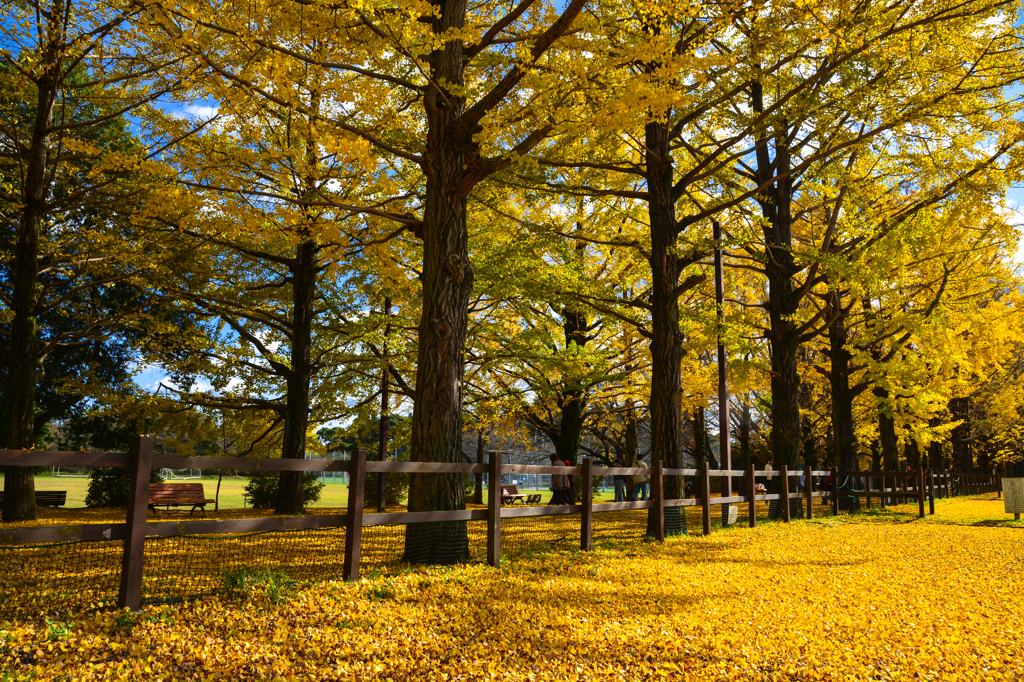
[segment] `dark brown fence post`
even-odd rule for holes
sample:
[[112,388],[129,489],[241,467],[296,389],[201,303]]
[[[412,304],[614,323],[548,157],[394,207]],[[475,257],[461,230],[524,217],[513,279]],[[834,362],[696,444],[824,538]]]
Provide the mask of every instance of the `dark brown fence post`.
[[871,494],[873,491],[873,480],[870,475],[864,476],[864,483],[865,491],[867,494],[865,497],[865,502],[867,509],[872,509],[872,499]]
[[710,489],[709,466],[707,461],[705,460],[701,469],[702,500],[703,524],[703,535],[709,535],[711,531],[710,508]]
[[789,482],[788,469],[787,465],[782,465],[780,469],[781,480],[780,497],[780,502],[783,506],[783,520],[787,523],[791,521],[791,511],[789,501]]
[[118,599],[118,608],[127,608],[134,612],[140,609],[143,574],[146,524],[153,450],[153,438],[138,435],[134,440],[129,457],[129,496],[126,520],[126,532],[124,537],[120,585]]
[[501,454],[497,452],[490,452],[488,479],[488,528],[487,551],[487,562],[491,567],[500,567],[501,521]]
[[659,460],[654,463],[654,473],[652,483],[652,487],[653,499],[656,505],[655,528],[656,539],[660,542],[665,542],[665,504],[663,470],[663,462]]
[[805,468],[805,495],[807,510],[806,519],[813,519],[813,514],[812,477],[811,473],[812,467],[808,464]]
[[[581,523],[581,550],[590,551],[592,547],[592,525],[593,503],[593,463],[590,457],[583,459],[582,468],[582,500]],[[660,477],[653,483],[657,486],[654,494],[659,495],[660,483]],[[659,474],[661,464],[659,460],[657,467]]]
[[349,470],[349,480],[348,503],[346,518],[346,540],[343,573],[344,580],[349,581],[359,580],[365,484],[367,450],[363,448],[353,448]]
[[923,519],[926,515],[925,508],[925,487],[924,468],[919,465],[918,472],[918,493],[919,513],[919,517]]
[[756,527],[756,489],[755,466],[751,462],[748,466],[748,489],[746,493],[748,496],[748,525],[752,528]]
[[928,476],[929,500],[929,514],[934,516],[935,512],[935,474],[930,468],[927,475]]

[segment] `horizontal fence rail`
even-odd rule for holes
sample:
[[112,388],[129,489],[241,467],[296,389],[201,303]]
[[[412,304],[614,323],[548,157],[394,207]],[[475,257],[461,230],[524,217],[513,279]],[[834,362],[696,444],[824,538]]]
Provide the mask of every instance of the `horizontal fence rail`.
[[[362,528],[366,527],[446,522],[486,521],[487,527],[487,562],[496,567],[500,562],[502,521],[535,517],[580,516],[580,549],[590,550],[595,514],[636,510],[653,510],[653,534],[657,540],[665,540],[666,508],[701,507],[704,533],[711,533],[711,507],[723,507],[723,522],[732,505],[748,505],[748,524],[755,527],[757,502],[778,504],[780,518],[790,521],[794,502],[797,513],[812,516],[815,497],[831,503],[834,514],[840,511],[841,499],[864,500],[869,509],[875,499],[882,505],[916,498],[920,516],[924,516],[926,500],[933,514],[935,497],[998,490],[999,478],[994,475],[962,475],[955,478],[947,472],[905,471],[848,472],[780,467],[771,471],[696,468],[632,467],[594,468],[591,458],[576,467],[501,464],[500,457],[492,454],[489,464],[366,461],[366,449],[355,449],[350,460],[288,459],[254,459],[223,457],[184,457],[154,454],[152,438],[138,437],[130,453],[105,453],[21,450],[0,450],[0,466],[128,467],[130,474],[129,506],[126,523],[0,528],[0,545],[30,545],[84,541],[115,540],[123,542],[118,607],[140,608],[146,539],[205,536],[223,536],[274,531],[345,529],[344,579],[357,580],[360,573]],[[247,471],[348,472],[350,483],[346,514],[218,520],[199,520],[155,522],[146,520],[151,468],[229,469]],[[363,513],[366,473],[459,474],[488,474],[491,492],[487,509],[417,512]],[[500,485],[504,474],[557,474],[578,477],[583,496],[579,504],[538,506],[502,507]],[[593,478],[603,476],[649,476],[652,495],[645,501],[593,503]],[[665,476],[695,478],[694,498],[665,499]],[[722,480],[721,497],[711,497],[710,478]],[[804,482],[802,491],[792,490],[796,478]],[[778,492],[766,492],[767,484],[776,488]]]

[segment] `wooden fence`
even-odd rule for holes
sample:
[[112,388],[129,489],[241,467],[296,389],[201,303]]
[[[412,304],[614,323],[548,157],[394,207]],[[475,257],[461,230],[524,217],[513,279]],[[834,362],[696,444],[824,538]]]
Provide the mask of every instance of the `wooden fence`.
[[[839,475],[856,479],[882,479],[876,487],[865,484],[861,490],[834,485],[832,490],[815,490],[815,477],[826,477],[830,472],[807,469],[790,472],[786,466],[772,473],[753,470],[668,469],[657,463],[651,468],[594,468],[591,459],[585,459],[580,467],[505,465],[494,455],[489,464],[366,461],[366,449],[353,450],[351,461],[308,459],[300,460],[154,455],[152,438],[138,437],[129,453],[103,453],[0,450],[0,466],[128,467],[131,475],[126,523],[0,528],[0,543],[13,545],[84,540],[122,540],[123,545],[118,606],[136,610],[140,607],[146,538],[346,527],[346,537],[343,576],[348,581],[359,579],[362,529],[367,526],[448,521],[487,520],[487,562],[494,567],[500,564],[502,519],[559,515],[580,515],[580,549],[591,550],[594,513],[654,508],[654,538],[665,540],[665,509],[671,507],[701,506],[704,534],[711,533],[713,505],[748,504],[748,525],[756,526],[756,504],[763,501],[779,501],[782,520],[791,521],[791,499],[801,494],[806,499],[808,516],[813,513],[813,498],[830,497],[836,514],[841,496],[853,495],[870,499],[918,498],[920,514],[924,516],[925,472],[854,472]],[[346,514],[221,520],[146,521],[151,468],[243,469],[250,471],[348,471],[350,487]],[[490,487],[500,486],[502,474],[561,474],[581,477],[582,503],[555,506],[501,507],[501,493],[489,494],[488,508],[431,512],[364,513],[365,474],[373,472],[488,474]],[[646,475],[651,477],[651,497],[646,501],[593,504],[593,475]],[[700,494],[694,499],[664,499],[664,476],[692,476],[700,479]],[[729,477],[746,483],[747,489],[728,496],[711,498],[710,477]],[[778,493],[756,494],[756,478],[778,481],[804,476],[806,482],[803,493],[791,492],[792,485],[777,485]],[[928,496],[933,514],[937,476],[928,472]],[[949,496],[949,475],[938,475],[938,490]],[[998,481],[994,478],[970,483],[980,492]]]

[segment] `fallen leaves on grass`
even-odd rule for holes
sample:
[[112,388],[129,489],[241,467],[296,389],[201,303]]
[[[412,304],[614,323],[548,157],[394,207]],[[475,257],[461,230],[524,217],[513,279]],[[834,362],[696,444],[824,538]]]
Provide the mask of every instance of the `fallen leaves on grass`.
[[265,680],[636,680],[659,679],[730,680],[1018,680],[1024,678],[1024,662],[1019,658],[1024,631],[1019,595],[1024,587],[1019,533],[1005,529],[912,523],[886,524],[827,519],[673,539],[662,546],[651,543],[585,553],[540,554],[505,564],[500,570],[471,566],[372,576],[354,584],[330,582],[299,589],[281,604],[257,590],[243,598],[213,597],[189,603],[145,608],[142,614],[94,613],[51,625],[43,621],[0,625],[0,669],[27,679]]

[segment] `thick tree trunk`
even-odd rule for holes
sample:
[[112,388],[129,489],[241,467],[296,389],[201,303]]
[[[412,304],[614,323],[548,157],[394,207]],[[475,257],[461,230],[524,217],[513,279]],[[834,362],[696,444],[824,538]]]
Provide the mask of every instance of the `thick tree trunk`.
[[[627,410],[625,434],[624,438],[625,444],[625,450],[623,454],[625,467],[633,467],[636,462],[638,454],[638,427],[636,414],[631,402]],[[626,476],[626,490],[627,500],[632,499],[634,487],[631,477]]]
[[[282,459],[304,459],[309,416],[313,299],[317,284],[318,273],[315,242],[305,241],[298,246],[290,268],[292,291],[292,331],[290,355],[291,366],[287,374],[286,410],[282,440]],[[304,512],[303,493],[303,472],[297,471],[280,471],[278,499],[275,510],[275,514],[300,514]]]
[[[50,72],[38,80],[35,119],[24,167],[22,194],[22,211],[16,238],[12,278],[11,320],[6,394],[5,445],[6,449],[25,449],[33,447],[35,438],[35,391],[40,362],[36,313],[40,228],[45,215],[49,183],[47,169],[52,141],[49,132],[56,95],[59,65],[52,49],[43,58],[53,64]],[[2,522],[36,519],[34,468],[6,466],[4,470],[4,500],[2,512]]]
[[[389,440],[389,394],[391,365],[388,359],[388,345],[387,340],[391,332],[391,299],[387,295],[384,300],[384,314],[386,320],[381,353],[384,363],[381,380],[381,405],[379,423],[379,461],[383,462],[387,461]],[[377,484],[378,512],[384,512],[387,504],[387,474],[381,471],[377,476]],[[481,474],[475,474],[478,486],[481,479]]]
[[848,310],[843,308],[841,298],[834,293],[832,306],[836,313],[836,319],[829,328],[828,335],[830,344],[829,353],[831,366],[829,375],[832,405],[831,409],[835,463],[840,469],[850,471],[856,470],[859,448],[854,427],[853,408],[855,394],[851,389],[849,379],[849,367],[852,356],[848,349],[848,331],[846,325]]
[[[578,454],[585,423],[584,415],[587,397],[582,387],[574,386],[566,386],[560,396],[560,419],[557,438],[554,439],[555,450],[560,460],[574,467],[578,465]],[[577,307],[567,307],[562,310],[564,342],[566,350],[573,345],[580,349],[584,348],[588,341],[587,332],[589,321],[584,310]],[[574,499],[581,500],[582,484],[578,477],[574,477],[573,495]],[[584,244],[581,240],[578,244],[577,253],[581,259]]]
[[[477,433],[477,443],[476,464],[481,465],[486,464],[484,456],[487,440],[483,433],[478,428]],[[475,476],[475,485],[473,499],[473,503],[479,505],[483,505],[483,475],[478,472]]]
[[921,466],[921,455],[919,445],[915,439],[911,438],[906,442],[904,450],[904,458],[907,464],[916,469]]
[[[788,127],[783,121],[776,134],[774,163],[768,157],[767,138],[759,139],[757,152],[758,176],[766,178],[783,174],[760,199],[764,219],[765,257],[765,273],[769,288],[767,305],[771,359],[771,451],[777,468],[783,465],[792,467],[796,464],[800,449],[801,435],[799,396],[800,380],[798,369],[798,353],[801,341],[797,324],[792,318],[799,306],[801,295],[794,289],[793,276],[796,271],[792,248],[792,177],[787,174],[790,169],[787,135]],[[763,111],[760,83],[753,88],[754,111]]]
[[[681,364],[684,353],[683,344],[684,338],[679,326],[679,280],[685,264],[675,252],[678,231],[672,194],[673,184],[673,164],[669,149],[669,127],[667,122],[651,121],[645,126],[647,184],[649,196],[648,207],[651,236],[650,266],[652,279],[651,310],[651,388],[649,408],[651,423],[651,464],[661,461],[665,468],[680,468],[682,461],[682,412]],[[685,518],[675,506],[666,509],[665,532],[674,533],[685,532]],[[665,478],[664,499],[680,499],[683,495],[681,479],[673,476]],[[651,510],[648,519],[648,534],[653,533],[656,510]]]
[[739,454],[739,461],[736,467],[746,470],[750,463],[754,462],[750,439],[751,438],[752,420],[750,403],[744,400],[740,412],[738,428]]
[[[934,471],[941,471],[943,468],[943,450],[941,440],[936,439],[931,442],[928,447],[928,453],[929,467]],[[933,428],[940,426],[942,422],[941,418],[937,417],[932,417],[929,422],[929,426]]]
[[[678,288],[682,265],[674,249],[677,239],[677,230],[672,192],[673,184],[673,165],[669,150],[669,128],[667,122],[647,122],[645,130],[646,150],[646,166],[649,197],[648,206],[651,235],[650,265],[652,276],[652,337],[650,346],[652,355],[650,404],[651,434],[651,464],[660,461],[667,468],[679,468],[682,460],[681,379],[681,363],[684,355],[683,336],[679,326]],[[666,482],[665,499],[678,499],[682,492],[673,476]]]
[[967,474],[973,473],[973,458],[968,443],[970,428],[968,417],[969,398],[955,398],[950,401],[949,408],[952,420],[961,422],[951,431],[953,465],[962,473]]
[[[460,185],[467,152],[455,129],[465,108],[465,99],[455,93],[463,84],[463,45],[460,39],[448,40],[430,55],[431,83],[423,97],[427,123],[425,206],[423,216],[422,312],[418,330],[417,368],[410,442],[412,461],[458,463],[461,453],[464,354],[469,298],[473,284],[473,270],[469,261],[465,191]],[[409,526],[406,535],[406,560],[416,563],[455,563],[469,558],[466,523],[457,522]],[[424,474],[411,476],[408,511],[458,510],[466,508],[462,474]],[[466,0],[443,0],[434,30],[435,34],[461,30],[465,24]]]
[[890,414],[884,402],[888,397],[888,392],[885,388],[877,387],[873,389],[873,394],[879,399],[878,414],[878,426],[882,465],[886,471],[895,471],[899,469],[899,461],[898,442],[896,434],[894,417]]

